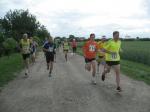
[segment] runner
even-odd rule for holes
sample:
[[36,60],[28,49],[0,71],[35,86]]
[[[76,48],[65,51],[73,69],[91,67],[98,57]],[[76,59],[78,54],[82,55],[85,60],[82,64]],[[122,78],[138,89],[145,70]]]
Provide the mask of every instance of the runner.
[[25,70],[25,76],[28,76],[29,72],[29,65],[30,51],[30,40],[28,39],[28,35],[27,34],[23,34],[23,39],[21,39],[20,44],[21,52],[25,66],[26,67]]
[[47,69],[48,71],[49,69],[49,77],[53,76],[52,75],[53,65],[54,59],[54,55],[56,48],[56,47],[51,36],[50,38],[49,36],[48,41],[43,47],[43,51],[45,51],[46,55]]
[[67,63],[68,57],[69,47],[69,43],[68,42],[66,38],[63,44],[63,50],[65,55],[65,59]]
[[99,71],[100,67],[100,64],[104,65],[104,69],[105,67],[105,53],[101,51],[106,41],[106,36],[102,36],[101,42],[100,40],[97,44],[98,44],[98,51],[100,52],[97,52],[96,60],[97,62],[97,73],[100,73],[100,69]]
[[92,74],[92,84],[96,85],[96,63],[95,58],[96,60],[96,54],[98,49],[97,42],[93,39],[95,38],[95,34],[91,33],[93,34],[90,34],[90,38],[89,41],[87,41],[83,47],[83,52],[85,59],[86,65],[85,66],[86,70],[91,71],[91,67],[92,67],[92,71],[93,69]]
[[73,41],[71,43],[72,48],[73,52],[73,55],[75,55],[77,48],[77,43],[75,39],[73,39]]
[[119,33],[120,32],[117,31],[113,32],[113,39],[107,42],[107,43],[104,47],[103,51],[106,52],[106,68],[102,74],[102,78],[103,82],[105,79],[105,75],[110,72],[111,67],[113,67],[116,75],[117,91],[119,92],[123,91],[122,90],[120,86],[120,56],[119,54],[121,46],[121,42],[119,38]]
[[30,47],[31,51],[31,58],[33,65],[35,63],[36,53],[38,44],[37,43],[32,37],[30,37],[31,41],[32,39]]
[[59,46],[60,48],[59,43],[60,40],[59,39],[55,39],[56,49],[56,51],[60,52],[59,51]]
[[62,44],[60,38],[58,42],[59,46],[59,50]]

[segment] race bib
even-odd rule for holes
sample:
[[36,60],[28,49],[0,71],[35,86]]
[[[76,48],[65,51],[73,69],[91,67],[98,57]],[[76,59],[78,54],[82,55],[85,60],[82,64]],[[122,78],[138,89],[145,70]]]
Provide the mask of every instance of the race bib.
[[117,58],[117,53],[115,54],[110,55],[112,60],[118,59]]
[[24,46],[23,49],[23,53],[29,53],[29,47],[28,46]]
[[90,44],[89,49],[90,52],[94,52],[95,50],[95,45],[91,45]]
[[53,52],[53,47],[49,47],[49,52]]

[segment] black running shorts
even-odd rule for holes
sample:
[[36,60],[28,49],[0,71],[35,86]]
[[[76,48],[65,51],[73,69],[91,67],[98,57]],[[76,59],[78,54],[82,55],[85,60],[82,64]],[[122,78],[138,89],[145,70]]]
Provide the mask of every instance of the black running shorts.
[[25,60],[29,58],[30,58],[30,53],[26,54],[22,54],[23,60]]
[[106,61],[106,64],[109,66],[119,65],[120,63],[120,61]]
[[95,58],[90,59],[86,58],[85,59],[85,63],[89,63],[95,60]]
[[54,62],[54,53],[46,53],[46,61],[47,63]]
[[76,53],[77,48],[75,47],[71,48],[73,49],[73,53]]

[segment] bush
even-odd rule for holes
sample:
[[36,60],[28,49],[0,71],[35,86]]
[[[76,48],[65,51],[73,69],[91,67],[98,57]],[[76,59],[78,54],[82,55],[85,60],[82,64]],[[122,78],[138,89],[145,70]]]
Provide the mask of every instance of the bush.
[[15,49],[17,45],[17,41],[15,39],[11,38],[7,38],[3,43],[3,46],[5,50],[5,55],[8,55],[12,52],[14,52],[14,48]]

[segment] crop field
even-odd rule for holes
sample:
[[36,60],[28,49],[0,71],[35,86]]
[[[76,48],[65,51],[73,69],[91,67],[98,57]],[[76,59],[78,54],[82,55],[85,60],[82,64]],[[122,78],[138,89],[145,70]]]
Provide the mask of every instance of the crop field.
[[150,41],[123,41],[122,43],[122,47],[123,51],[121,55],[122,59],[123,59],[136,62],[142,63],[146,65],[150,65]]

